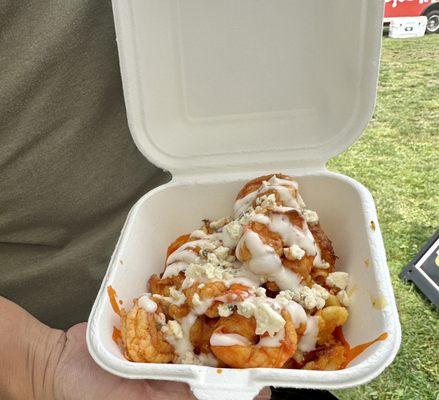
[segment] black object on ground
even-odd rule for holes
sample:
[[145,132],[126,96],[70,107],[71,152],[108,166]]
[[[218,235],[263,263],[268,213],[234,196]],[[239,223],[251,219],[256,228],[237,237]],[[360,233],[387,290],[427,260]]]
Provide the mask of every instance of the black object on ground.
[[400,276],[404,280],[413,282],[426,297],[439,309],[439,229],[428,242],[401,273]]
[[338,400],[338,398],[334,395],[328,391],[318,390],[305,389],[285,388],[281,388],[271,387],[271,400],[308,400],[312,399],[319,400]]

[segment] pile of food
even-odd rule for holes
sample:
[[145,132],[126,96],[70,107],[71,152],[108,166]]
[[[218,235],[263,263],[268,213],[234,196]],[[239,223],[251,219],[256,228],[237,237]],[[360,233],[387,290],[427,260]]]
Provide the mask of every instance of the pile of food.
[[149,279],[149,292],[134,300],[134,305],[129,311],[121,310],[121,332],[119,343],[127,360],[150,363],[177,363],[239,368],[298,368],[318,370],[335,370],[346,366],[347,351],[339,329],[347,321],[349,300],[346,290],[349,278],[347,273],[333,271],[336,259],[331,243],[322,229],[316,212],[306,208],[298,190],[298,184],[289,176],[278,174],[260,177],[247,183],[237,195],[232,218],[225,217],[215,221],[204,220],[201,228],[180,237],[169,247],[164,272]]

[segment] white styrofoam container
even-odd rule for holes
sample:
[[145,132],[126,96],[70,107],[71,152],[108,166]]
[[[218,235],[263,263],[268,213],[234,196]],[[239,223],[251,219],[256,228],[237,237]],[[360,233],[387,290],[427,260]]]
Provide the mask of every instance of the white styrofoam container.
[[[123,229],[89,319],[87,342],[91,355],[102,368],[125,378],[186,381],[199,399],[251,399],[266,385],[334,389],[355,386],[373,379],[393,361],[400,344],[400,326],[374,203],[370,193],[352,178],[326,171],[325,164],[330,158],[346,149],[365,129],[374,109],[381,43],[383,0],[276,0],[112,0],[129,126],[136,144],[148,159],[173,174],[172,181],[145,194],[133,207]],[[147,279],[152,273],[162,271],[167,245],[177,236],[197,228],[202,218],[215,218],[230,214],[236,193],[246,180],[270,172],[283,172],[297,177],[307,206],[318,211],[323,227],[332,240],[339,259],[337,268],[350,273],[353,296],[349,319],[344,328],[345,337],[353,346],[373,339],[385,331],[389,335],[386,340],[375,344],[353,361],[346,369],[338,371],[312,371],[277,369],[224,369],[220,375],[215,368],[186,365],[133,363],[125,360],[111,337],[113,325],[119,324],[106,295],[107,286],[112,285],[127,307],[135,297],[145,292]],[[378,309],[373,307],[377,302],[385,305]]]
[[427,16],[420,16],[418,17],[404,17],[392,18],[390,22],[389,33],[389,37],[394,38],[406,38],[421,37],[425,35],[427,24]]

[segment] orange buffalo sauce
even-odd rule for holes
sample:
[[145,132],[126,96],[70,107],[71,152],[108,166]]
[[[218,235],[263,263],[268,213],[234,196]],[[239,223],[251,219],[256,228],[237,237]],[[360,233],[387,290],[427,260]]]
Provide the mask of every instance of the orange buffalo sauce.
[[[121,314],[117,299],[117,295],[115,290],[110,284],[107,288],[107,293],[114,312],[120,316]],[[113,341],[119,346],[121,346],[122,341],[122,337],[121,332],[119,329],[114,326],[113,325],[113,330],[112,337]],[[122,304],[121,300],[119,303]]]
[[107,292],[109,297],[110,302],[114,312],[120,316],[121,313],[120,310],[116,297],[117,297],[116,291],[114,289],[110,284],[107,288]]
[[167,258],[171,254],[190,239],[190,234],[185,234],[180,236],[171,243],[167,250]]
[[389,336],[386,332],[381,334],[377,338],[373,340],[356,346],[352,348],[344,337],[343,332],[341,327],[337,327],[334,332],[334,336],[342,343],[345,348],[346,352],[346,362],[342,365],[341,369],[346,368],[350,362],[358,356],[368,348],[376,342],[385,340]]
[[118,328],[114,327],[113,328],[112,339],[117,343],[115,344],[119,344],[119,340],[121,339],[121,332]]

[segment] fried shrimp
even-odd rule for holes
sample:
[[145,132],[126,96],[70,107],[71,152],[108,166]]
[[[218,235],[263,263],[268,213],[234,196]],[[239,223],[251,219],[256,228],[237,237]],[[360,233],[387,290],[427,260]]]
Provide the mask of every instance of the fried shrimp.
[[172,361],[174,357],[174,347],[166,341],[156,320],[155,314],[144,310],[143,308],[139,307],[136,301],[132,309],[128,313],[122,312],[121,330],[122,340],[125,350],[125,357],[129,360],[137,362],[162,363],[168,363]]
[[151,293],[156,294],[163,296],[169,296],[171,287],[175,287],[176,289],[180,288],[185,278],[184,272],[181,272],[177,275],[171,276],[167,278],[161,278],[156,274],[152,275],[148,281],[149,287]]
[[[268,181],[269,179],[273,177],[273,175],[266,175],[254,179],[246,183],[242,189],[241,189],[236,198],[236,200],[238,200],[257,190],[262,185],[264,181]],[[282,174],[276,174],[275,176],[281,179],[286,180],[293,182],[293,178],[289,176]],[[293,192],[297,194],[297,191]]]
[[198,317],[194,324],[192,326],[190,330],[190,340],[194,348],[194,352],[197,354],[200,353],[210,354],[210,338],[215,328],[217,323],[217,319],[209,318],[203,315]]
[[317,212],[307,208],[299,192],[299,185],[292,177],[282,174],[272,174],[259,177],[246,183],[239,192],[229,215],[216,216],[216,220],[204,219],[197,229],[177,237],[168,247],[163,269],[149,278],[146,292],[138,297],[130,311],[120,310],[114,289],[110,286],[108,292],[113,309],[121,319],[121,327],[113,328],[113,340],[122,348],[127,359],[136,362],[172,363],[237,368],[298,368],[324,370],[333,370],[344,368],[351,353],[340,332],[348,317],[349,298],[346,289],[350,277],[344,272],[334,272],[336,257],[330,240],[322,229]]
[[334,331],[336,327],[341,326],[345,323],[347,319],[349,314],[345,307],[337,306],[330,306],[318,311],[315,315],[319,317],[319,323],[318,321],[319,331],[317,343],[319,344],[323,344],[331,340]]
[[314,256],[305,256],[299,260],[294,260],[284,259],[283,264],[285,267],[298,274],[303,278],[303,283],[312,286],[312,278],[311,273],[313,266],[313,262]]
[[215,298],[219,297],[225,293],[227,289],[226,285],[222,282],[218,281],[210,282],[203,284],[196,283],[189,288],[184,290],[187,300],[187,304],[192,308],[197,309],[199,314],[204,314],[211,318],[218,317],[217,305],[214,301]]
[[313,236],[321,251],[322,258],[329,263],[332,268],[336,264],[337,256],[335,255],[331,240],[328,237],[321,227],[320,222],[315,224],[309,224],[309,228]]
[[330,347],[327,347],[322,350],[317,351],[317,359],[307,362],[302,369],[311,370],[337,370],[341,368],[344,364],[346,360],[346,350],[344,346],[339,344],[337,344]]
[[190,240],[190,234],[184,234],[175,239],[174,242],[169,245],[167,251],[167,257],[174,252],[180,247],[184,244]]
[[223,282],[217,281],[201,284],[196,284],[185,290],[184,290],[187,300],[187,305],[192,308],[197,310],[199,314],[203,314],[210,318],[220,317],[218,307],[221,303],[230,303],[244,300],[249,294],[250,288],[241,284],[234,283],[228,288]]
[[266,244],[270,246],[274,249],[277,254],[281,256],[283,253],[283,245],[282,240],[279,234],[271,231],[270,230],[267,225],[257,222],[252,222],[249,226],[250,229],[258,234],[261,238],[264,244]]
[[189,313],[190,309],[188,305],[184,303],[182,304],[174,304],[171,302],[166,300],[172,298],[172,291],[180,288],[184,278],[184,274],[182,271],[180,274],[166,278],[160,279],[157,274],[152,275],[148,282],[150,292],[154,295],[155,299],[162,306],[164,314],[173,319],[178,319],[184,317]]
[[[265,336],[261,336],[257,342],[258,337],[255,333],[256,321],[252,318],[246,318],[236,314],[227,318],[221,318],[218,323],[210,342],[212,351],[216,357],[230,367],[239,368],[281,368],[295,352],[297,345],[297,337],[295,329],[289,313],[282,311],[282,316],[286,322],[284,327],[272,338]],[[240,342],[243,344],[221,345],[222,337],[230,338],[236,342]]]

